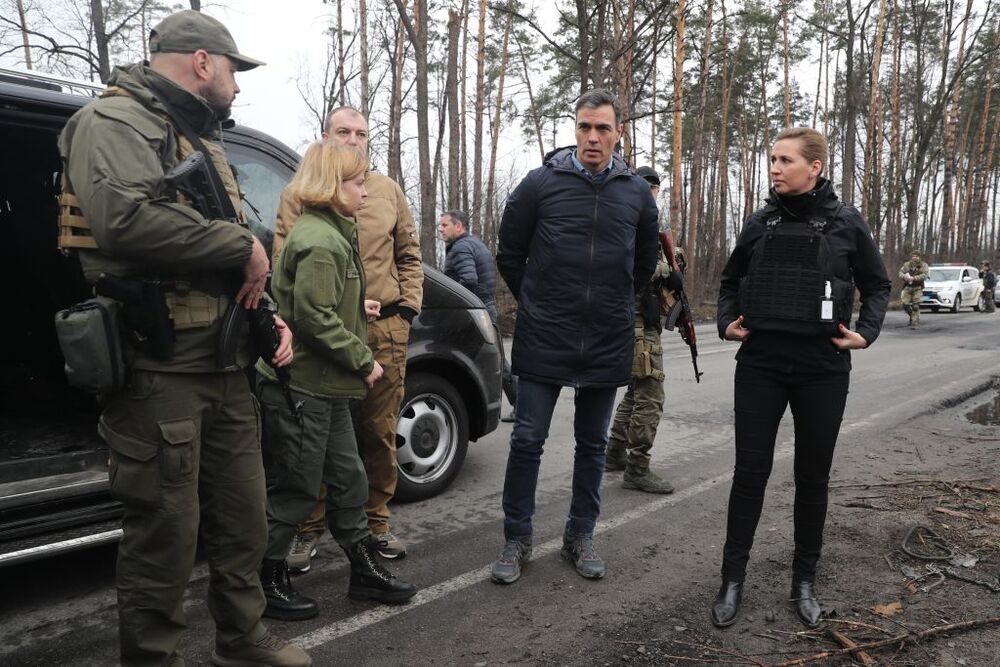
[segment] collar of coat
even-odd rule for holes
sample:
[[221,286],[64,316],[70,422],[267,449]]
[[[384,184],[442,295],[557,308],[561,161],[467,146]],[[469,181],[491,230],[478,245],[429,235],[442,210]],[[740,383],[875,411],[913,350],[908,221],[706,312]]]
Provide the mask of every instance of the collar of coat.
[[129,65],[116,67],[108,81],[107,85],[122,88],[142,105],[166,116],[166,109],[160,100],[163,99],[182,115],[190,127],[201,136],[213,136],[217,134],[220,124],[215,113],[202,97],[194,94],[181,87],[168,78],[149,68],[147,63],[137,63]]
[[[577,146],[568,146],[566,147],[558,148],[546,155],[543,162],[544,166],[557,169],[569,170],[574,172],[579,173],[574,163],[575,154],[577,150]],[[605,174],[608,179],[624,173],[631,173],[631,170],[619,154],[613,153],[608,166],[600,173]]]

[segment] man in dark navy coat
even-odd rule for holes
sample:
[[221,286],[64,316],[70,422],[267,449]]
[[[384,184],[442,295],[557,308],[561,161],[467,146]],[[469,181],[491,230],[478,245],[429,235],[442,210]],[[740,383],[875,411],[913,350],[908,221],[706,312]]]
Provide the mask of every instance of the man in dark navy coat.
[[577,146],[558,149],[546,156],[543,166],[530,172],[508,197],[500,226],[497,265],[518,304],[512,354],[513,373],[520,378],[503,495],[505,548],[491,569],[494,583],[512,583],[520,577],[522,564],[530,557],[535,496],[540,459],[556,400],[563,386],[575,391],[574,433],[576,442],[571,501],[561,553],[584,578],[602,578],[606,569],[591,540],[600,509],[600,490],[610,418],[617,388],[629,383],[633,356],[634,294],[651,279],[657,260],[657,209],[648,184],[634,173],[613,150],[623,131],[619,100],[606,90],[592,90],[579,97],[575,107]]

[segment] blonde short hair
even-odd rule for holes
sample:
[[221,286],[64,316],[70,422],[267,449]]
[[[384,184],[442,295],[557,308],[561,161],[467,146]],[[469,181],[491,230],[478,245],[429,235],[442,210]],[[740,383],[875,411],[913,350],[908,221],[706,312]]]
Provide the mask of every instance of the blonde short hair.
[[796,139],[800,141],[800,154],[810,163],[817,160],[822,163],[821,174],[826,170],[829,159],[829,149],[826,137],[821,133],[814,129],[806,127],[792,127],[781,130],[775,138],[775,142],[785,139]]
[[306,151],[297,171],[288,185],[288,193],[292,201],[301,207],[328,208],[341,203],[340,190],[343,182],[357,177],[368,169],[368,158],[356,149],[341,145],[334,141],[322,141],[311,144]]

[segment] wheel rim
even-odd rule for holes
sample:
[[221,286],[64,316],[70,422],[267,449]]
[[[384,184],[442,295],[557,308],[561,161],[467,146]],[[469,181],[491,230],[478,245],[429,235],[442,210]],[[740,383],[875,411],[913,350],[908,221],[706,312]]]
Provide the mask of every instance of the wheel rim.
[[425,393],[414,397],[401,410],[397,425],[397,463],[400,474],[410,482],[421,485],[436,481],[447,473],[456,455],[458,434],[457,417],[449,404],[437,394]]

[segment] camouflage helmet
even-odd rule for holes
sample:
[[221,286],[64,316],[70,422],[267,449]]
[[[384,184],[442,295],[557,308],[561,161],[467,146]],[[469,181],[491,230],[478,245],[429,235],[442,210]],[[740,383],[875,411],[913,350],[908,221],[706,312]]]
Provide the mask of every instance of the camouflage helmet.
[[918,249],[915,248],[911,250],[910,255],[922,258],[922,252]]

